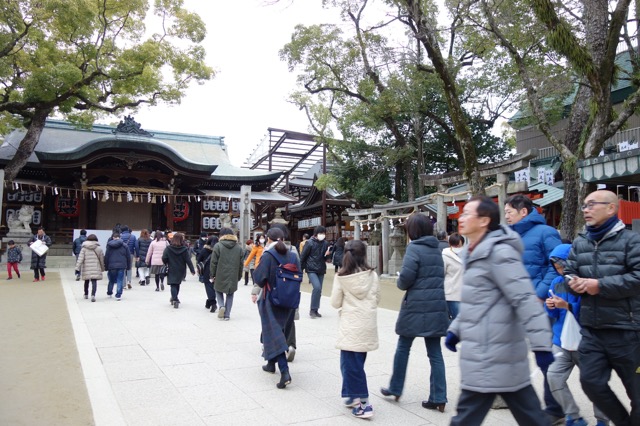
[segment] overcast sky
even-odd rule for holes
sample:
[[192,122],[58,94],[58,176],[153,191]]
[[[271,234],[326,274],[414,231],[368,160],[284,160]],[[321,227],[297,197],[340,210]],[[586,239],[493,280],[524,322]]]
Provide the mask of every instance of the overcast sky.
[[309,131],[308,122],[304,113],[286,101],[288,94],[295,89],[295,76],[289,72],[286,63],[279,59],[278,52],[290,39],[296,24],[302,23],[307,25],[338,20],[338,11],[322,10],[320,0],[283,0],[277,5],[265,5],[264,0],[185,0],[185,7],[199,14],[207,26],[207,37],[204,43],[207,53],[207,63],[217,71],[215,78],[201,86],[193,85],[180,105],[174,107],[160,106],[141,110],[134,116],[144,129],[169,131],[217,136],[224,136],[231,162],[239,167],[263,138],[269,127],[305,132]]

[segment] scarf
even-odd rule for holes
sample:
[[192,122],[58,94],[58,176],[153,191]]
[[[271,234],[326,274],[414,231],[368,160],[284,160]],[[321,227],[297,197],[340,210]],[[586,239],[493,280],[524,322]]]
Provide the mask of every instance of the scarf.
[[588,239],[592,241],[599,241],[618,223],[619,219],[617,215],[614,215],[601,225],[599,226],[586,226],[586,234]]

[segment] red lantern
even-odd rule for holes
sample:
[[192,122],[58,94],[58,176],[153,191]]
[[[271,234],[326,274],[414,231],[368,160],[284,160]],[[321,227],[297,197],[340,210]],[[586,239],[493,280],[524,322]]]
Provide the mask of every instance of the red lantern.
[[63,196],[58,195],[55,200],[55,210],[58,215],[65,217],[78,217],[80,213],[80,203],[78,198],[63,197]]
[[172,214],[173,222],[180,222],[188,219],[189,215],[189,204],[183,200],[176,201],[176,202],[173,206]]

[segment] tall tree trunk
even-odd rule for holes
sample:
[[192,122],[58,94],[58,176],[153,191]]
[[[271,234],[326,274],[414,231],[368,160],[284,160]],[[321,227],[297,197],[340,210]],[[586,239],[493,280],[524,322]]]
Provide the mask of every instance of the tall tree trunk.
[[37,109],[34,114],[28,126],[27,131],[24,137],[21,141],[17,150],[14,156],[9,162],[5,168],[5,181],[12,181],[16,178],[18,174],[27,163],[29,158],[33,152],[39,141],[40,137],[45,125],[46,119],[52,111],[51,109]]
[[396,165],[396,171],[394,179],[395,183],[395,190],[394,197],[396,201],[401,202],[402,200],[402,180],[404,173],[404,165],[399,161]]
[[580,206],[585,195],[583,185],[581,185],[580,174],[576,164],[577,160],[575,157],[571,159],[565,159],[563,163],[563,172],[564,194],[560,224],[560,228],[562,236],[572,241],[585,223],[584,222],[581,212]]
[[411,160],[406,158],[404,169],[405,167],[407,190],[407,201],[411,201],[415,200],[415,177],[413,167],[411,167]]

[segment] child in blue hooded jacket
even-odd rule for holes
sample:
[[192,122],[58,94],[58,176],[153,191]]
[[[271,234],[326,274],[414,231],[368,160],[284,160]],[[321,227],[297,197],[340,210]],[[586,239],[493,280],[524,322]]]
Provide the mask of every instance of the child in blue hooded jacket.
[[[561,347],[561,335],[565,320],[568,311],[572,313],[579,323],[580,297],[570,293],[563,277],[565,262],[571,249],[571,244],[562,244],[555,247],[550,254],[550,260],[559,275],[550,283],[549,296],[545,301],[545,309],[550,317],[556,320],[553,325],[553,349],[555,360],[550,366],[547,373],[547,378],[552,395],[560,405],[565,413],[567,426],[587,426],[588,424],[581,416],[577,405],[567,385],[567,381],[574,367],[579,365],[579,351],[570,351]],[[607,417],[594,405],[594,413],[597,420],[596,426],[605,426],[609,424]]]

